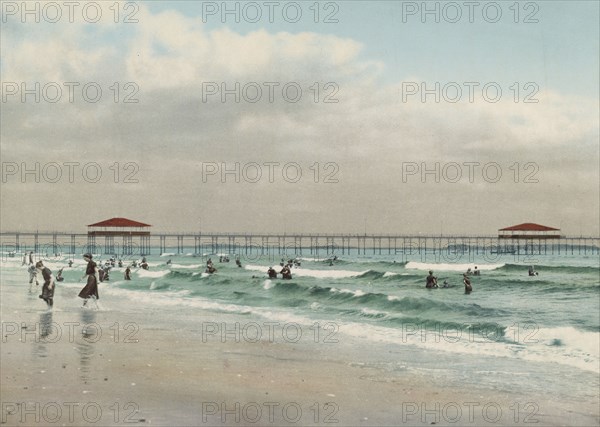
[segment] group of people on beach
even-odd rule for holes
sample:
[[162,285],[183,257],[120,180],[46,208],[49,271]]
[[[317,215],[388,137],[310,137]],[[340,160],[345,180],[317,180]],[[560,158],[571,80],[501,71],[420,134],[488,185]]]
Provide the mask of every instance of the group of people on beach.
[[[38,296],[47,303],[48,307],[52,307],[56,282],[61,282],[65,279],[62,276],[63,267],[58,272],[55,278],[51,270],[40,261],[34,264],[33,251],[24,254],[22,266],[28,264],[29,282],[31,293],[33,282],[39,287],[38,274],[43,278],[42,293]],[[98,290],[98,284],[109,279],[108,271],[117,264],[116,257],[111,258],[100,268],[94,260],[92,254],[86,253],[82,257],[87,263],[85,273],[82,279],[87,279],[86,284],[77,296],[84,300],[83,305],[86,306],[90,298],[95,300],[99,299]],[[279,273],[271,266],[267,272],[269,278],[274,279],[280,274],[284,280],[292,279],[291,269],[301,265],[297,259],[290,259],[285,263],[283,257],[279,266],[283,267]],[[429,270],[429,274],[426,278],[426,289],[451,288],[446,279],[440,287],[437,277],[433,275],[433,270]],[[469,275],[480,276],[480,271],[476,265],[472,271],[470,267],[463,275],[463,282],[466,294],[471,293],[473,289]],[[217,271],[210,257],[207,262],[205,272],[211,274]],[[124,280],[131,280],[131,266],[127,266],[124,275]],[[144,256],[140,263],[139,267],[147,270],[149,266]],[[531,265],[528,272],[530,277],[538,274]],[[124,265],[119,258],[118,262],[119,268]],[[241,268],[241,263],[238,257],[236,264]],[[69,260],[69,267],[73,266],[73,261]],[[137,267],[137,262],[133,261],[133,267]],[[220,256],[220,262],[229,262],[224,260]],[[172,264],[170,258],[166,265]]]
[[471,270],[471,268],[468,268],[466,273],[464,273],[468,276],[473,275],[478,276],[480,275],[480,271],[476,265],[474,268],[474,270]]
[[[110,270],[118,265],[119,268],[122,268],[124,264],[122,260],[117,258],[115,255],[108,260],[103,263],[100,259],[96,265],[98,272],[98,276],[99,282],[105,282],[110,280]],[[149,266],[145,257],[142,257],[141,261],[132,261],[131,265],[129,265],[125,268],[124,275],[124,280],[131,280],[131,267],[144,269],[145,270],[149,270]],[[72,261],[69,261],[69,266],[72,266]]]
[[[476,276],[480,276],[480,271],[476,265],[474,269],[468,268],[466,273],[463,274],[463,283],[465,287],[465,293],[470,293],[473,289],[469,276],[473,275]],[[439,288],[437,281],[437,277],[433,276],[433,272],[431,269],[426,279],[426,288],[428,289]],[[528,276],[537,276],[538,272],[534,268],[533,266],[530,266],[528,272]],[[448,283],[445,279],[442,288],[447,288],[449,287]]]
[[301,266],[301,262],[297,258],[289,259],[286,264],[284,257],[282,258],[280,264],[282,268],[279,273],[271,266],[267,271],[267,274],[270,279],[276,279],[278,276],[278,274],[281,274],[283,280],[292,280],[292,275],[291,270],[293,267],[297,267]]
[[[32,292],[33,283],[39,287],[38,275],[43,278],[42,291],[39,298],[44,300],[50,309],[53,305],[54,294],[56,283],[64,281],[64,277],[62,275],[64,267],[59,269],[55,277],[50,269],[41,260],[34,263],[33,255],[33,251],[24,254],[22,265],[28,265],[27,271],[29,275],[29,292]],[[109,281],[109,270],[117,264],[117,260],[114,256],[100,266],[93,260],[92,254],[86,253],[82,258],[87,262],[84,276],[81,279],[87,279],[86,284],[80,292],[78,296],[84,300],[83,306],[86,306],[90,298],[95,300],[99,300],[98,287],[99,282]],[[124,272],[124,280],[131,280],[131,266],[127,266]],[[140,268],[149,269],[145,256],[139,265]],[[118,263],[119,268],[123,266],[123,262],[119,258]],[[69,259],[68,266],[72,267],[74,261]],[[138,262],[134,261],[132,265],[136,267]]]
[[292,279],[291,267],[289,265],[285,265],[279,273],[271,266],[267,271],[267,274],[270,279],[276,279],[278,276],[278,274],[282,274],[282,279],[288,280]]
[[[39,298],[44,300],[49,308],[53,307],[54,294],[56,286],[56,282],[61,282],[65,279],[62,275],[63,268],[59,269],[55,278],[52,272],[41,260],[33,264],[33,252],[29,252],[29,259],[31,263],[28,268],[30,289],[31,293],[33,283],[39,286],[37,278],[39,274],[43,279],[42,291]],[[86,285],[78,295],[84,299],[84,305],[86,305],[89,298],[93,297],[98,300],[98,291],[97,287],[99,282],[98,269],[96,265],[92,260],[92,254],[84,254],[83,258],[88,262],[85,274],[83,278],[88,277]]]
[[[214,266],[213,262],[211,258],[208,258],[206,266],[205,273],[210,274],[217,272],[217,270]],[[219,259],[219,263],[227,263],[230,261],[228,256],[220,256]],[[238,255],[235,262],[238,267],[241,268],[242,266],[241,262]],[[170,261],[170,259],[168,263],[169,265]]]
[[[437,277],[433,275],[433,271],[429,269],[429,274],[426,278],[426,289],[433,289],[440,288],[437,282]],[[463,283],[465,287],[465,293],[468,294],[473,290],[471,282],[469,278],[469,274],[470,268],[468,272],[463,274]],[[441,288],[447,288],[451,287],[447,281],[445,279]],[[476,266],[474,270],[478,271]],[[480,275],[478,273],[474,275]]]

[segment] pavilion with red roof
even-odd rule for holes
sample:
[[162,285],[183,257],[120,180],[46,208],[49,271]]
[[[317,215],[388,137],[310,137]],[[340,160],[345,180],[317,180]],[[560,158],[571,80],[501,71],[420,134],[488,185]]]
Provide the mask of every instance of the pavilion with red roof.
[[134,253],[134,249],[133,236],[139,236],[139,253],[142,255],[150,253],[150,233],[149,228],[151,225],[125,218],[116,217],[88,225],[88,244],[91,248],[95,246],[97,236],[103,236],[105,241],[104,249],[106,254],[113,254],[117,252],[115,249],[115,237],[122,237],[122,254],[130,254]]
[[142,236],[151,235],[148,229],[151,225],[125,218],[116,217],[96,223],[88,225],[88,235],[103,236],[121,236],[125,235],[132,236]]
[[523,239],[556,239],[560,238],[560,229],[555,228],[533,223],[525,223],[503,228],[498,230],[498,238]]

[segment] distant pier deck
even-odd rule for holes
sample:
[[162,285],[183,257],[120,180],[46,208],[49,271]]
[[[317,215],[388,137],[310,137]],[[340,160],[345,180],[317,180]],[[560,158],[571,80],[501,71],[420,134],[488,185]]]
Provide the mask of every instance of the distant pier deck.
[[0,232],[3,253],[31,250],[37,253],[79,253],[88,252],[111,255],[147,255],[168,253],[183,254],[191,253],[196,255],[226,253],[232,255],[309,255],[321,257],[352,254],[363,255],[395,255],[436,254],[449,262],[457,257],[482,255],[491,257],[508,254],[523,255],[598,255],[600,248],[600,237],[566,236],[555,238],[508,239],[495,236],[352,234],[326,234],[286,233],[282,234],[205,232],[191,233],[154,233],[150,235],[108,235],[98,236],[86,233],[54,232],[13,232]]

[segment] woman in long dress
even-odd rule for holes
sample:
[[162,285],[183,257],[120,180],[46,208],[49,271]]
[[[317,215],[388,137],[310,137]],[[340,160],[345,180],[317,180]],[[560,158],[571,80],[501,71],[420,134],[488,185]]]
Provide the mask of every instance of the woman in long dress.
[[99,299],[98,290],[99,277],[98,276],[98,269],[96,263],[92,259],[92,255],[88,253],[83,255],[83,259],[88,262],[85,274],[82,278],[85,278],[87,275],[87,283],[85,287],[81,290],[78,296],[84,299],[83,305],[86,305],[89,298],[94,297],[95,299]]

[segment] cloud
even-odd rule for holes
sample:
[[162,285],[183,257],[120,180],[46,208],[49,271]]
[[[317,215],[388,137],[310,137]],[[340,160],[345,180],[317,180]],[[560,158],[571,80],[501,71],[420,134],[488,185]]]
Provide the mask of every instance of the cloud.
[[[367,58],[366,47],[357,41],[328,34],[255,31],[242,34],[226,28],[208,30],[200,20],[169,11],[154,14],[141,7],[138,24],[128,26],[123,38],[116,41],[105,29],[85,26],[42,28],[45,36],[2,29],[2,66],[4,81],[98,82],[104,91],[98,103],[63,98],[57,104],[25,102],[16,97],[3,104],[2,157],[5,162],[96,161],[106,169],[115,162],[134,162],[140,166],[140,184],[125,187],[105,181],[91,187],[87,182],[60,183],[48,188],[70,203],[90,197],[132,205],[133,215],[155,223],[182,214],[177,223],[185,230],[195,225],[200,214],[217,229],[248,227],[263,230],[282,227],[289,218],[298,230],[351,231],[369,217],[372,231],[438,230],[440,217],[461,218],[482,234],[505,223],[506,214],[521,216],[524,223],[537,205],[556,211],[548,217],[553,224],[572,214],[567,205],[584,202],[585,208],[578,211],[579,220],[595,224],[598,211],[598,101],[552,91],[539,92],[537,104],[514,103],[509,93],[499,102],[421,103],[418,96],[402,102],[402,81],[419,81],[419,76],[397,76],[401,80],[391,84],[382,81],[385,64]],[[303,180],[294,184],[280,177],[273,182],[250,183],[202,179],[202,163],[233,164],[237,163],[295,162],[302,166]],[[464,178],[455,183],[437,182],[430,175],[403,176],[403,165],[409,163],[441,170],[449,161],[461,165]],[[203,84],[211,81],[230,88],[254,83],[264,91],[259,102],[250,102],[239,92],[239,103],[229,94],[222,103],[221,93],[206,97]],[[12,181],[3,186],[2,206],[17,203],[26,185],[28,195],[40,190],[42,199],[52,198],[39,186]],[[490,162],[502,167],[502,180],[496,183],[486,180],[481,169]],[[299,102],[290,102],[281,89],[292,82],[303,90]],[[323,184],[327,162],[337,165],[339,183]],[[123,103],[126,82],[134,82],[139,89],[134,96],[138,103]],[[536,163],[538,183],[523,184],[527,163]],[[469,182],[464,162],[480,162],[474,182]],[[4,221],[16,223],[25,212],[3,209]],[[64,214],[74,224],[86,206],[77,201],[77,210]],[[118,81],[119,102],[114,102],[115,91],[109,88]],[[110,216],[110,203],[102,205],[103,216]],[[453,225],[455,232],[465,231],[457,218]],[[271,102],[268,83],[275,83]],[[320,175],[315,183],[315,163]],[[147,219],[148,211],[159,220]]]

